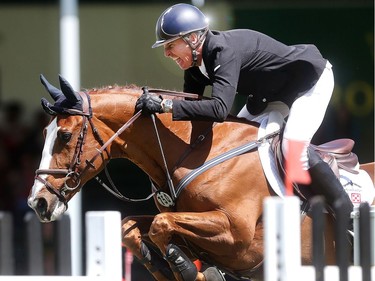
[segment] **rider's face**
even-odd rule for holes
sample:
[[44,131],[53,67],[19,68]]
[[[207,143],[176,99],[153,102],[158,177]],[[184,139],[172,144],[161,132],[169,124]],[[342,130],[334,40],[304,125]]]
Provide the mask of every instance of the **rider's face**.
[[182,70],[185,70],[191,67],[192,63],[192,56],[191,49],[187,43],[181,38],[178,39],[173,41],[169,43],[164,45],[164,54],[165,56],[170,58],[175,61]]

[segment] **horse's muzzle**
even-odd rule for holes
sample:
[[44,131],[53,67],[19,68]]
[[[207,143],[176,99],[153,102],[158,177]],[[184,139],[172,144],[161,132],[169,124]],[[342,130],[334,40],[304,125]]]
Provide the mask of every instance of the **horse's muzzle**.
[[38,217],[41,222],[50,222],[55,220],[59,218],[66,210],[65,204],[64,204],[58,200],[56,196],[49,196],[53,198],[49,198],[41,197],[33,198],[29,197],[28,201],[28,205],[34,210]]

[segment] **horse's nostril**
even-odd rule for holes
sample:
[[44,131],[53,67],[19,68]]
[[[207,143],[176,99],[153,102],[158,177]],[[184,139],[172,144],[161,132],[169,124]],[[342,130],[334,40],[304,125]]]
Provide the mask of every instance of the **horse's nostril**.
[[47,205],[48,207],[47,201],[43,198],[39,198],[36,206],[36,211],[37,211],[39,215],[44,216],[46,214],[47,210]]

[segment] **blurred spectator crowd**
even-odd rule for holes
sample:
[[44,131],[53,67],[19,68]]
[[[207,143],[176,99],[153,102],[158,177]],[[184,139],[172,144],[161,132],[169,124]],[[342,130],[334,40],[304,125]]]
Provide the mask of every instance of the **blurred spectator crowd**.
[[[31,210],[27,204],[27,198],[34,181],[34,174],[39,165],[44,142],[43,135],[43,129],[48,123],[50,117],[42,110],[33,113],[31,118],[26,122],[25,110],[23,104],[17,101],[11,101],[0,104],[0,112],[1,116],[0,121],[0,211],[6,211],[12,213],[14,224],[14,239],[15,245],[21,245],[24,238],[23,221],[25,213]],[[16,261],[16,268],[22,271],[23,258],[22,247],[16,247],[15,251]]]

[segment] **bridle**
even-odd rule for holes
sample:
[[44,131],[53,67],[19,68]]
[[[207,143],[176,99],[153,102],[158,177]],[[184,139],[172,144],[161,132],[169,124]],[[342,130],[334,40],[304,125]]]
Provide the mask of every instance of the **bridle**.
[[[36,172],[35,179],[36,179],[43,183],[49,192],[57,196],[60,202],[61,200],[67,209],[68,207],[66,195],[68,192],[72,192],[76,190],[80,187],[82,176],[91,168],[95,168],[94,162],[100,155],[105,163],[105,159],[102,153],[105,151],[107,155],[107,161],[110,161],[110,155],[107,148],[119,134],[128,127],[140,116],[141,112],[136,113],[128,122],[126,122],[105,144],[92,120],[92,111],[90,97],[86,92],[80,92],[83,102],[83,110],[81,111],[73,109],[65,109],[65,112],[70,115],[78,115],[82,116],[82,124],[72,161],[68,169],[37,169]],[[88,123],[90,126],[95,138],[101,146],[97,151],[97,153],[89,160],[85,160],[86,166],[79,172],[79,167],[81,163],[81,158],[88,129]],[[63,175],[65,180],[63,185],[59,190],[44,178],[39,175]],[[70,180],[75,184],[69,187],[68,180]]]

